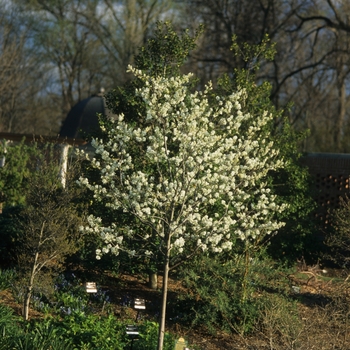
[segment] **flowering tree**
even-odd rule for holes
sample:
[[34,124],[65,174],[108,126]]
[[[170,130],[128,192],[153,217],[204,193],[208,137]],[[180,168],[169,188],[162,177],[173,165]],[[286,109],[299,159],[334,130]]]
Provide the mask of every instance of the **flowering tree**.
[[[158,345],[158,349],[162,349],[165,325],[168,273],[172,265],[199,252],[208,250],[218,253],[231,249],[236,237],[244,240],[271,233],[284,225],[274,219],[276,211],[282,211],[284,206],[275,204],[275,198],[265,180],[268,172],[284,166],[276,149],[263,130],[273,117],[265,112],[258,119],[242,112],[242,106],[246,98],[244,89],[227,96],[214,96],[214,91],[210,83],[203,92],[191,92],[191,74],[176,77],[150,76],[139,70],[130,67],[130,71],[144,84],[134,92],[144,103],[143,123],[127,122],[122,115],[105,130],[107,137],[93,140],[96,156],[91,162],[100,174],[100,184],[90,183],[88,179],[81,177],[80,182],[92,191],[95,199],[104,203],[107,208],[128,213],[133,219],[126,224],[116,222],[106,225],[101,218],[91,215],[84,230],[99,233],[106,245],[96,251],[98,260],[104,252],[117,254],[122,250],[127,250],[131,255],[140,254],[152,255],[161,252],[164,264],[163,277],[162,309]],[[137,251],[132,248],[132,241],[143,242],[142,249]]]

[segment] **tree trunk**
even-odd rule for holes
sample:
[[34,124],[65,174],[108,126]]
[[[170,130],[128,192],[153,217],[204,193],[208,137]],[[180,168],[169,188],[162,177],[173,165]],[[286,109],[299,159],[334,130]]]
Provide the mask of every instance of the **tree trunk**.
[[151,288],[153,290],[157,290],[157,284],[158,280],[157,278],[157,274],[156,272],[150,271],[149,274],[149,288]]
[[344,122],[346,114],[346,86],[345,81],[346,75],[342,75],[340,79],[339,86],[338,85],[339,93],[339,104],[338,113],[336,121],[335,132],[334,134],[336,151],[339,152],[343,152],[343,137],[344,129],[343,131]]
[[24,299],[23,310],[23,314],[24,320],[28,321],[29,315],[29,311],[30,299],[31,297],[34,284],[34,280],[37,273],[40,269],[38,264],[39,256],[39,248],[42,241],[43,234],[45,225],[45,222],[43,222],[41,227],[40,236],[37,248],[35,255],[33,264],[30,276],[29,277],[29,281]]
[[32,293],[36,271],[38,258],[39,254],[40,253],[36,252],[34,261],[31,273],[29,280],[29,283],[27,287],[27,290],[25,294],[23,306],[23,319],[27,321],[29,317],[29,312],[30,300]]
[[163,280],[162,287],[162,300],[161,311],[159,329],[157,350],[163,350],[164,337],[165,331],[165,324],[167,300],[168,280],[169,269],[170,251],[170,235],[167,240],[166,254],[164,260]]
[[27,321],[29,317],[29,310],[30,300],[32,292],[32,287],[30,286],[29,285],[25,294],[23,308],[23,319]]

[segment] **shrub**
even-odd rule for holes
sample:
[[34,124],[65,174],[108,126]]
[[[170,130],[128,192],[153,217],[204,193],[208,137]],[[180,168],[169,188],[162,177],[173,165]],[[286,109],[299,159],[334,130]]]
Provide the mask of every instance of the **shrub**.
[[187,310],[183,315],[173,315],[174,319],[192,326],[204,325],[214,334],[218,329],[230,332],[236,332],[242,334],[248,333],[254,329],[259,319],[259,308],[261,304],[260,294],[266,290],[275,292],[284,293],[288,287],[287,282],[283,277],[277,264],[267,257],[264,251],[260,246],[260,251],[249,250],[227,256],[223,259],[214,259],[208,256],[203,256],[187,266],[183,278],[185,286],[190,290],[188,294],[180,296],[172,308],[176,310]]
[[16,274],[15,270],[9,269],[0,269],[0,290],[6,290],[6,289],[11,287],[13,281],[16,275]]
[[299,349],[300,336],[303,330],[303,324],[298,314],[297,306],[296,302],[285,297],[279,294],[265,294],[260,298],[260,305],[258,309],[258,320],[256,328],[259,332],[267,341],[271,349]]
[[340,266],[349,270],[350,256],[349,254],[350,250],[350,202],[349,198],[340,198],[340,207],[332,212],[331,220],[332,224],[331,228],[328,232],[325,242],[329,249],[328,253],[325,254],[325,258]]
[[34,322],[28,323],[24,325],[25,332],[13,338],[13,348],[17,350],[72,350],[72,346],[71,342],[64,337],[59,327],[52,323],[51,319],[46,319],[39,322]]
[[16,323],[16,318],[11,309],[6,306],[2,304],[0,304],[0,349],[3,350],[7,350],[11,348],[12,341],[14,336],[18,335],[20,331]]
[[[153,350],[156,348],[158,339],[158,323],[149,321],[144,321],[139,327],[140,336],[140,340],[135,342],[134,346],[135,350]],[[166,332],[164,342],[164,350],[173,350],[174,346],[174,337],[170,334]]]

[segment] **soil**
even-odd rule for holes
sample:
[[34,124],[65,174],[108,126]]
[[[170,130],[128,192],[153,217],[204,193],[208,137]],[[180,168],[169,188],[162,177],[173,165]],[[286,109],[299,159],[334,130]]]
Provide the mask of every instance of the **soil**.
[[[316,336],[317,340],[314,344],[295,348],[306,350],[350,349],[350,342],[342,343],[343,347],[339,347],[335,344],[331,344],[330,340],[335,336],[340,336],[344,333],[342,325],[333,324],[334,333],[319,334],[317,327],[323,327],[331,322],[327,317],[334,318],[333,311],[327,309],[327,305],[331,304],[334,299],[350,297],[350,286],[345,279],[344,271],[335,269],[329,269],[325,272],[307,268],[303,270],[288,276],[291,286],[291,295],[298,302],[299,317],[304,321],[305,335],[309,340]],[[271,347],[271,341],[266,339],[266,335],[259,331],[252,335],[244,337],[238,334],[231,334],[220,332],[213,334],[209,332],[204,328],[187,329],[177,323],[167,322],[167,329],[176,334],[183,337],[194,347],[201,350],[237,350],[241,349],[248,350],[262,350],[266,349],[283,350],[293,348],[282,344],[280,340],[275,347]],[[150,289],[146,280],[141,276],[132,276],[124,273],[111,283],[111,278],[107,279],[105,288],[109,290],[110,295],[115,302],[115,314],[122,317],[125,310],[121,305],[126,295],[131,299],[136,298],[146,299],[146,310],[142,312],[142,317],[152,319],[160,307],[162,278],[158,276],[158,290]],[[168,291],[169,298],[179,293],[187,292],[180,281],[170,279]],[[129,307],[128,314],[137,317],[136,311]],[[335,309],[334,313],[346,311]],[[349,331],[346,327],[345,332]]]
[[[319,350],[338,349],[350,349],[350,344],[346,336],[348,329],[342,324],[334,323],[336,318],[336,312],[350,314],[350,311],[339,309],[335,310],[326,308],[336,299],[348,300],[350,290],[347,281],[342,275],[342,271],[334,270],[328,270],[327,274],[321,275],[312,271],[300,271],[296,274],[289,276],[291,283],[291,295],[295,294],[295,299],[298,303],[299,317],[304,321],[303,334],[299,338],[307,337],[308,344],[300,347],[290,347],[283,343],[284,335],[279,334],[274,346],[265,331],[258,330],[255,334],[248,336],[218,332],[214,334],[209,333],[205,328],[187,329],[177,323],[169,321],[167,329],[179,336],[184,337],[193,348],[203,350],[234,350],[243,349],[247,350],[274,349],[278,350],[291,349]],[[101,288],[107,291],[111,299],[110,309],[118,317],[129,317],[137,319],[138,315],[131,305],[134,298],[143,298],[146,303],[146,309],[139,312],[139,316],[146,319],[153,319],[160,307],[162,278],[158,277],[158,290],[150,289],[146,280],[141,276],[133,276],[126,274],[115,277],[107,273],[102,278],[100,273],[98,279],[103,281]],[[0,302],[12,307],[17,314],[21,315],[21,305],[15,301],[11,292],[7,290],[0,293]],[[171,279],[169,285],[169,298],[178,293],[186,292],[181,282]],[[43,317],[40,313],[34,310],[30,310],[30,318],[37,318]],[[320,327],[328,327],[329,324],[332,328],[326,334],[320,333]],[[338,337],[345,337],[341,342],[341,347],[331,341]],[[309,340],[314,338],[318,340],[311,345]],[[93,274],[89,278],[94,279]]]

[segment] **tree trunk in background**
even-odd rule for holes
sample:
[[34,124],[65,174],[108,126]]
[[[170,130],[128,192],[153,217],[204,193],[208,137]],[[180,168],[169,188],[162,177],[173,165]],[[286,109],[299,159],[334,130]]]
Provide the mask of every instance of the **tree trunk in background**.
[[343,76],[339,82],[338,86],[339,90],[339,104],[338,113],[336,117],[334,135],[334,139],[336,148],[338,152],[344,152],[343,142],[344,124],[345,119],[346,115],[346,88],[345,77]]
[[149,274],[149,288],[151,288],[153,290],[157,290],[158,283],[157,272],[150,271]]

